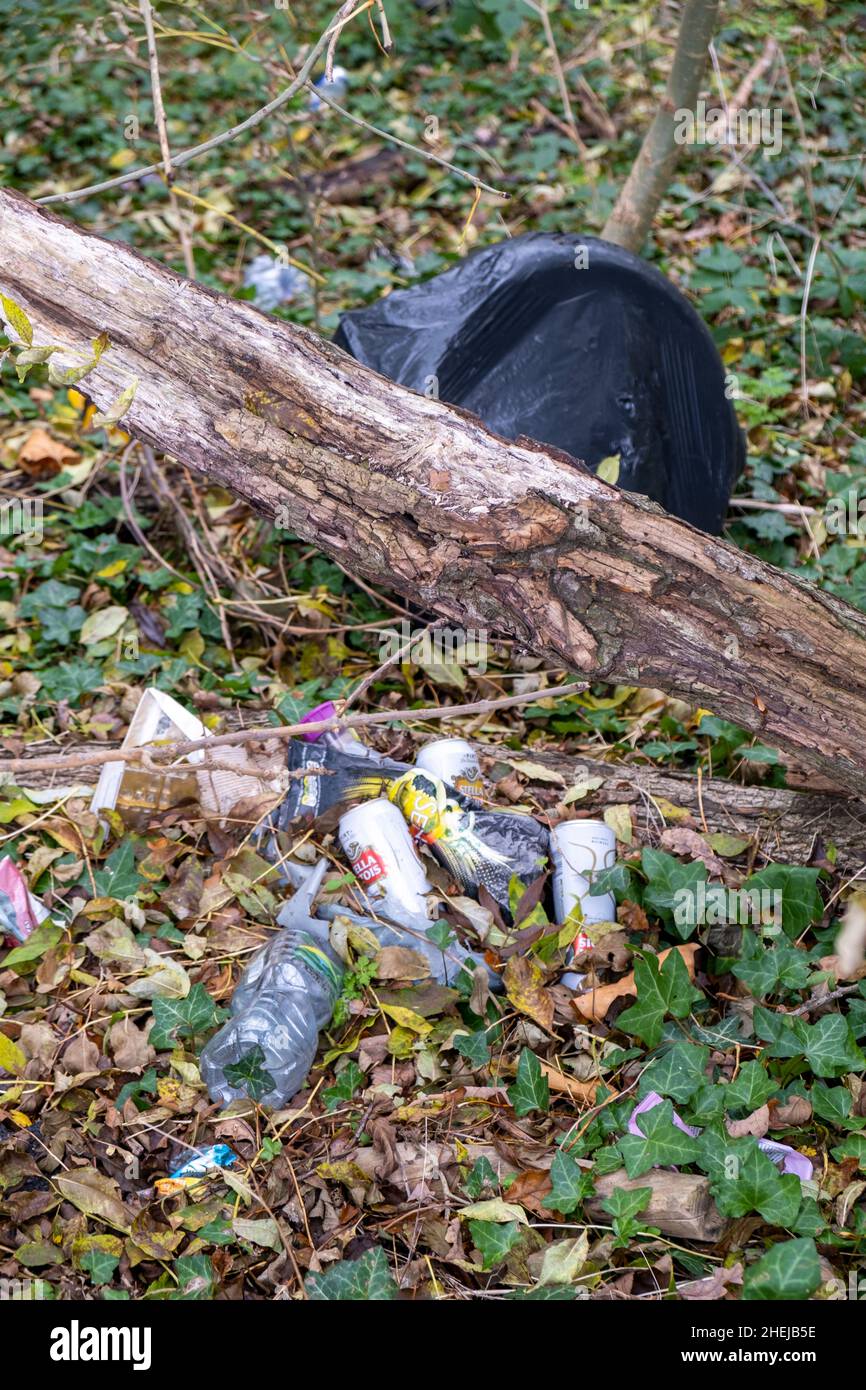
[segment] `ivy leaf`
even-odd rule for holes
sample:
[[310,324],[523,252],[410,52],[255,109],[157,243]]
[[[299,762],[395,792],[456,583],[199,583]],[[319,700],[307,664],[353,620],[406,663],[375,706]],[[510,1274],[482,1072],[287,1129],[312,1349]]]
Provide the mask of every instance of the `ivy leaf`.
[[804,867],[773,864],[767,866],[751,876],[743,885],[744,890],[749,891],[753,889],[774,891],[780,893],[782,927],[786,935],[793,939],[798,938],[812,922],[819,920],[823,913],[823,901],[817,887],[819,870]]
[[479,1069],[488,1063],[490,1059],[490,1051],[488,1043],[486,1030],[482,1029],[471,1033],[459,1033],[454,1038],[454,1046],[456,1051],[467,1060],[473,1069]]
[[821,1268],[814,1239],[804,1237],[776,1244],[747,1271],[743,1286],[743,1299],[748,1300],[806,1300],[821,1284]]
[[805,952],[789,944],[775,946],[769,950],[764,949],[754,937],[759,954],[753,959],[739,961],[732,969],[732,973],[743,982],[752,994],[759,998],[774,992],[802,989],[805,985],[812,968]]
[[688,1102],[692,1097],[706,1082],[706,1068],[709,1057],[709,1046],[700,1046],[684,1041],[677,1043],[662,1056],[655,1059],[647,1070],[642,1074],[638,1094],[641,1099],[652,1090],[663,1096],[668,1096],[681,1103]]
[[185,998],[155,996],[152,1001],[152,1010],[155,1022],[147,1039],[159,1052],[172,1049],[179,1038],[192,1037],[202,1035],[222,1020],[226,1011],[218,1007],[203,985],[199,983],[194,984]]
[[592,1172],[581,1167],[575,1158],[569,1153],[560,1148],[554,1156],[550,1171],[552,1190],[544,1200],[545,1208],[567,1215],[575,1211],[586,1198],[595,1190]]
[[330,1266],[322,1274],[309,1274],[305,1282],[305,1290],[309,1299],[313,1301],[389,1301],[398,1298],[398,1288],[383,1250],[378,1245],[368,1250],[357,1260],[344,1260]]
[[225,1068],[226,1079],[234,1087],[244,1091],[251,1099],[258,1101],[275,1088],[276,1084],[273,1077],[264,1067],[265,1053],[260,1044],[256,1044],[236,1062],[227,1064]]
[[499,1181],[495,1171],[487,1158],[483,1155],[476,1160],[463,1185],[466,1193],[472,1201],[476,1201],[487,1186],[492,1189],[499,1186]]
[[521,1231],[521,1223],[514,1221],[506,1223],[498,1223],[486,1221],[470,1220],[469,1227],[474,1245],[482,1255],[482,1269],[489,1270],[502,1263],[520,1237]]
[[695,1141],[698,1147],[697,1163],[710,1178],[711,1191],[723,1216],[738,1217],[755,1210],[770,1224],[788,1226],[795,1219],[801,1203],[801,1190],[799,1179],[793,1174],[781,1175],[772,1162],[759,1148],[755,1140],[750,1138],[736,1140],[716,1129],[708,1129]]
[[179,1286],[170,1295],[171,1299],[185,1301],[203,1301],[212,1299],[215,1280],[213,1266],[209,1256],[202,1254],[181,1256],[176,1262],[174,1268]]
[[698,1152],[697,1140],[673,1124],[673,1102],[666,1100],[638,1116],[635,1121],[644,1138],[629,1132],[619,1140],[619,1149],[622,1155],[628,1177],[634,1178],[656,1166],[669,1165],[682,1165],[695,1161]]
[[549,1105],[549,1087],[547,1079],[542,1072],[538,1059],[531,1050],[524,1048],[521,1053],[518,1065],[515,1083],[507,1089],[508,1098],[517,1116],[522,1117],[535,1110],[546,1112]]
[[724,1103],[727,1110],[742,1109],[750,1114],[764,1104],[778,1087],[758,1061],[750,1061],[743,1064],[736,1078],[724,1088]]
[[633,876],[627,865],[622,862],[618,862],[611,867],[600,871],[593,877],[593,895],[600,895],[604,893],[613,893],[618,902],[627,897],[634,899],[637,890],[633,884]]
[[678,950],[671,950],[660,968],[657,956],[649,956],[637,959],[635,965],[636,1003],[620,1015],[617,1022],[619,1028],[642,1039],[651,1047],[656,1047],[661,1040],[663,1019],[669,1013],[678,1018],[687,1017],[693,999],[702,997],[692,986],[684,960]]
[[615,1219],[622,1220],[634,1217],[647,1206],[652,1196],[653,1191],[652,1187],[627,1188],[623,1186],[615,1188],[611,1194],[602,1202],[602,1208]]
[[327,1111],[332,1111],[344,1102],[351,1100],[363,1082],[364,1075],[359,1066],[351,1059],[344,1068],[338,1073],[335,1085],[323,1091],[322,1095]]
[[705,1084],[690,1098],[687,1118],[689,1123],[702,1128],[713,1121],[721,1118],[724,1112],[725,1087],[721,1085]]
[[847,1157],[855,1158],[861,1170],[866,1171],[866,1137],[862,1134],[851,1134],[843,1142],[832,1150],[833,1157],[839,1161]]
[[758,1007],[754,1011],[754,1024],[757,1037],[770,1043],[769,1054],[775,1057],[805,1057],[817,1077],[834,1077],[861,1071],[866,1067],[866,1059],[855,1041],[847,1018],[840,1014],[826,1015],[811,1026],[802,1017],[790,1018]]
[[142,879],[135,867],[134,841],[127,837],[111,854],[103,867],[95,872],[94,879],[98,895],[101,897],[124,901],[134,896],[142,883]]
[[840,1014],[830,1014],[823,1017],[815,1024],[809,1028],[805,1055],[814,1073],[820,1077],[837,1076],[853,1072],[861,1072],[866,1066],[866,1058],[854,1040],[847,1018]]
[[100,667],[76,659],[72,661],[64,661],[39,672],[42,684],[36,698],[38,704],[66,700],[73,706],[77,705],[82,695],[91,692],[101,684],[103,678]]
[[852,1102],[851,1094],[844,1085],[832,1087],[817,1082],[809,1094],[815,1116],[838,1126],[842,1126],[850,1114]]
[[91,1282],[95,1285],[102,1285],[110,1283],[120,1262],[120,1254],[113,1253],[109,1250],[94,1245],[79,1257],[81,1268],[90,1276]]
[[455,941],[455,937],[446,920],[442,919],[425,929],[425,936],[443,952]]
[[804,1056],[809,1026],[802,1017],[787,1017],[783,1014],[772,1012],[759,1006],[754,1009],[753,1018],[756,1037],[769,1043],[768,1054],[773,1057],[787,1058]]
[[643,893],[643,906],[666,921],[673,922],[674,929],[683,941],[689,938],[697,926],[697,913],[696,909],[697,885],[707,881],[706,865],[699,862],[685,864],[661,850],[644,848],[641,858],[641,865],[648,881]]

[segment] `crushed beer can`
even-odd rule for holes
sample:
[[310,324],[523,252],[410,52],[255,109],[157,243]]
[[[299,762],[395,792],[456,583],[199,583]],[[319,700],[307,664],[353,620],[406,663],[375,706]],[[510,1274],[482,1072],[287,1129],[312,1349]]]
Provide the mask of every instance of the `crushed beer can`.
[[483,779],[476,751],[468,741],[460,738],[436,739],[422,747],[415,760],[416,767],[433,774],[458,791],[469,797],[479,797],[483,790]]
[[532,817],[521,813],[483,810],[433,774],[419,769],[412,769],[393,781],[387,793],[388,799],[398,807],[415,835],[429,844],[434,855],[470,895],[476,896],[482,883],[507,917],[509,913],[509,885],[514,875],[528,885],[541,872],[549,851],[549,833]]

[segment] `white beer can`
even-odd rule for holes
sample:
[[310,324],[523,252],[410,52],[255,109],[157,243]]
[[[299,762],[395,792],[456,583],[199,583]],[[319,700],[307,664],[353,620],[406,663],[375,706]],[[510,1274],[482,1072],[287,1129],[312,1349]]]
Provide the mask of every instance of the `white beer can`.
[[414,924],[429,917],[427,896],[432,890],[402,814],[396,806],[385,798],[377,798],[357,805],[345,813],[339,821],[338,836],[341,847],[374,910],[387,918],[406,924]]
[[[553,869],[553,892],[556,921],[563,924],[576,902],[580,903],[585,923],[616,920],[616,904],[612,893],[593,894],[591,881],[603,870],[613,867],[616,860],[616,841],[614,832],[604,821],[574,820],[561,823],[551,831],[550,844]],[[581,931],[573,944],[576,953],[593,945],[590,938]]]
[[476,751],[468,741],[458,738],[437,739],[424,746],[416,757],[416,767],[435,775],[459,791],[470,797],[480,796],[483,789],[482,775]]

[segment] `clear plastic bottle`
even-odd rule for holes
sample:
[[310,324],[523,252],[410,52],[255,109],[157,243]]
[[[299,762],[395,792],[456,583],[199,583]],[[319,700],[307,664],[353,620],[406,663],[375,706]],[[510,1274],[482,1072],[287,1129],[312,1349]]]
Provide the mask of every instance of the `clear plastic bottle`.
[[310,916],[310,908],[327,865],[324,860],[292,898],[285,926],[253,959],[235,991],[231,1005],[231,1017],[205,1046],[200,1057],[200,1072],[212,1098],[225,1104],[247,1096],[274,1108],[282,1105],[301,1088],[315,1059],[319,1032],[329,1021],[342,986],[342,965],[328,943],[328,924]]

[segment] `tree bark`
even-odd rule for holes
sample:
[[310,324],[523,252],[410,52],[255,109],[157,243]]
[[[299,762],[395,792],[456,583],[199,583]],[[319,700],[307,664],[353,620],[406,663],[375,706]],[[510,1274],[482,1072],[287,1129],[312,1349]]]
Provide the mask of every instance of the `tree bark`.
[[714,33],[721,0],[687,0],[679,30],[676,49],[664,97],[646,134],[638,155],[602,233],[603,237],[636,253],[640,252],[662,199],[671,181],[681,150],[676,141],[676,111],[694,109],[707,59],[708,46]]
[[[841,872],[854,872],[866,862],[866,804],[849,796],[824,790],[773,788],[760,785],[741,785],[720,777],[705,777],[699,782],[694,772],[660,768],[640,763],[608,762],[533,748],[529,760],[562,773],[567,787],[584,778],[602,778],[602,782],[572,809],[599,817],[608,805],[630,804],[636,828],[646,842],[661,828],[665,801],[690,813],[689,825],[700,831],[723,832],[753,840],[760,857],[803,865],[822,857],[832,844],[836,852],[835,867]],[[494,761],[510,756],[510,750],[482,745],[480,752]],[[665,817],[669,826],[675,823],[671,817]]]
[[184,279],[131,251],[60,220],[14,193],[0,190],[0,288],[32,318],[36,344],[60,343],[88,355],[90,339],[105,331],[112,345],[82,385],[104,410],[138,377],[139,384],[123,425],[137,437],[213,478],[350,568],[469,628],[501,631],[558,665],[602,679],[655,687],[723,715],[859,793],[866,745],[866,616],[821,591],[663,513],[655,504],[607,485],[566,455],[531,440],[504,441],[488,432],[474,416],[388,382],[318,337]]

